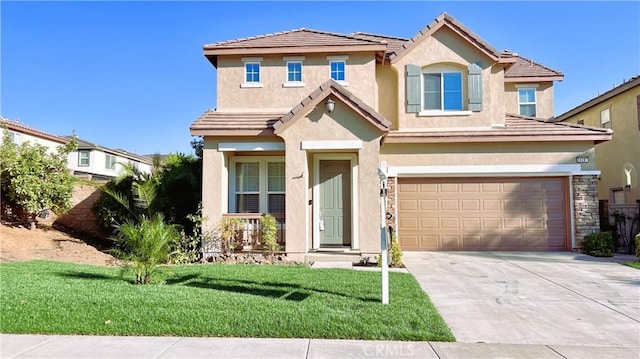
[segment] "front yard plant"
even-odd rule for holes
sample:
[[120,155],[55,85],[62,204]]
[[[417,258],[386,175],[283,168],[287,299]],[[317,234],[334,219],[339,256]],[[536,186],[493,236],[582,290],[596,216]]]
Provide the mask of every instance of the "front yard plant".
[[611,232],[599,232],[597,233],[593,233],[586,236],[583,241],[583,249],[585,254],[590,255],[596,257],[612,257],[614,252],[614,241]]
[[118,268],[91,266],[45,261],[0,263],[0,285],[2,289],[0,333],[175,336],[314,338],[429,341],[454,341],[453,336],[429,299],[412,276],[404,273],[390,273],[390,305],[380,304],[380,273],[343,269],[312,269],[305,266],[285,265],[262,266],[258,265],[186,265],[170,267],[172,274],[163,285],[132,285],[134,278],[130,273],[123,279]]

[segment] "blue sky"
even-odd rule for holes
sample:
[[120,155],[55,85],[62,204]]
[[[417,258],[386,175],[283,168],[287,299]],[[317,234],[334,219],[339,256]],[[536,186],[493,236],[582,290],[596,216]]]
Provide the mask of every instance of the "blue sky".
[[508,49],[564,73],[566,79],[555,86],[555,114],[559,115],[640,73],[640,1],[616,2],[364,2],[221,2],[211,1],[189,2],[16,2],[0,1],[1,56],[0,115],[57,135],[68,135],[74,131],[82,139],[109,147],[120,148],[141,154],[178,152],[191,153],[189,126],[206,109],[215,108],[216,71],[202,54],[202,46],[207,43],[303,27],[342,33],[361,31],[405,37],[411,37],[445,10],[497,49]]

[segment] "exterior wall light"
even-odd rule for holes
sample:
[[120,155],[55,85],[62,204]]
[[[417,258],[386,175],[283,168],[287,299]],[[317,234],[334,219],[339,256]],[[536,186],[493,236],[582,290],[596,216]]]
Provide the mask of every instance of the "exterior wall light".
[[335,102],[333,100],[329,99],[328,99],[325,104],[326,109],[328,112],[329,113],[333,113],[333,112],[335,109]]

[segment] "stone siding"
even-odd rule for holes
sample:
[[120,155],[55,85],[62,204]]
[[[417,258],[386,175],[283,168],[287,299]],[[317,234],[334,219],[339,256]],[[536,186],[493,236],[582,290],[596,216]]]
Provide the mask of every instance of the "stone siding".
[[594,175],[578,175],[573,177],[572,185],[573,187],[574,212],[575,220],[575,230],[576,248],[573,250],[580,250],[582,247],[582,242],[585,236],[592,233],[600,231],[600,227],[598,195],[598,178]]
[[386,208],[387,214],[391,214],[392,218],[387,220],[387,226],[391,226],[395,235],[397,232],[396,224],[397,222],[396,199],[397,177],[390,177],[387,182],[387,186],[388,190],[387,195],[387,204]]
[[81,232],[95,236],[101,237],[105,236],[95,224],[95,217],[92,210],[92,206],[100,198],[100,190],[95,186],[84,184],[75,184],[73,192],[71,209],[66,213],[58,216],[55,223],[72,229]]

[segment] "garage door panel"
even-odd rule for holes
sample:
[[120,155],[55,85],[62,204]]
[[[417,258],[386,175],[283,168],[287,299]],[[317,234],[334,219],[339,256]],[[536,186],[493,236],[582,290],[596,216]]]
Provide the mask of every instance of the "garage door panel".
[[564,250],[567,246],[567,203],[566,178],[399,178],[398,183],[398,219],[400,242],[402,248],[408,250]]

